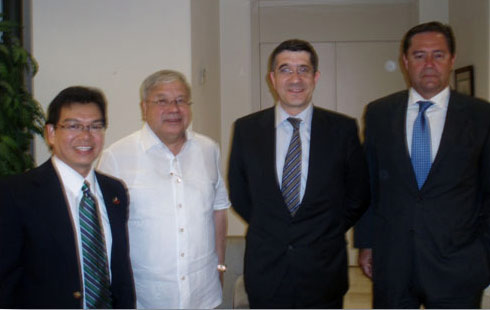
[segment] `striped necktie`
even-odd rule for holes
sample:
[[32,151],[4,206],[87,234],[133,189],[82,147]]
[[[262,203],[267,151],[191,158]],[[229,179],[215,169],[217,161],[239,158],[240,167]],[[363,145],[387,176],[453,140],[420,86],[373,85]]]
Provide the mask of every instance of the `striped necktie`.
[[83,265],[84,275],[84,291],[86,308],[90,309],[103,308],[112,308],[112,301],[110,289],[110,281],[107,255],[104,237],[101,226],[100,218],[98,213],[95,199],[91,193],[89,184],[86,180],[82,187],[83,196],[80,202],[79,211],[79,216],[82,246]]
[[301,141],[299,133],[299,127],[301,119],[289,117],[288,120],[293,127],[293,132],[287,152],[283,169],[282,182],[282,194],[286,204],[292,216],[294,216],[300,205],[300,195],[301,173],[301,162],[302,152]]
[[431,144],[430,125],[428,120],[425,115],[425,111],[433,104],[429,101],[418,101],[419,107],[419,112],[414,122],[412,137],[411,159],[419,190],[423,186],[431,168]]

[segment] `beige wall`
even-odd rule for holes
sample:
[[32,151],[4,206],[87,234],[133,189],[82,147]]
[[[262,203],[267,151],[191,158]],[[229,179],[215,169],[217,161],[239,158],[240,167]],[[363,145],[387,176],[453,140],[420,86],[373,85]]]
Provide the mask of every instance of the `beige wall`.
[[[221,129],[222,127],[221,137],[223,165],[226,166],[229,154],[232,126],[233,122],[238,118],[250,113],[255,109],[252,100],[252,90],[251,86],[252,80],[251,72],[252,68],[251,31],[251,0],[220,0],[220,22],[221,62]],[[229,227],[228,231],[229,235],[244,235],[244,226],[241,220],[235,214],[233,210],[228,213],[229,221]]]
[[193,129],[198,132],[207,135],[219,143],[221,139],[221,122],[216,120],[221,120],[220,87],[220,51],[219,4],[219,0],[191,0],[191,30],[192,80],[193,106]]
[[[151,73],[163,68],[169,68],[181,71],[189,78],[191,74],[191,31],[190,0],[148,0],[142,1],[120,0],[86,0],[82,1],[66,0],[32,0],[33,52],[41,67],[34,80],[34,93],[45,109],[59,90],[71,85],[90,85],[99,87],[105,92],[109,105],[109,128],[106,135],[106,146],[141,127],[141,115],[139,107],[139,86],[144,78]],[[49,157],[49,153],[43,141],[36,139],[36,160],[39,165]]]
[[[276,6],[267,5],[260,8],[260,42],[281,42],[287,39],[299,37],[310,41],[319,42],[334,41],[338,42],[353,41],[375,41],[400,40],[400,35],[405,32],[407,26],[412,24],[416,15],[415,6],[409,1],[396,1],[392,4],[373,0],[372,4],[354,4],[312,5]],[[345,1],[346,4],[354,1]]]
[[490,99],[489,55],[490,37],[489,13],[490,7],[488,0],[472,0],[472,2],[455,0],[450,0],[449,3],[449,22],[453,28],[456,39],[456,46],[457,55],[455,67],[456,68],[472,65],[474,66],[475,96],[483,98]]
[[449,15],[448,0],[418,0],[417,3],[418,7],[419,21],[420,23],[429,22],[435,20],[445,23],[449,23]]

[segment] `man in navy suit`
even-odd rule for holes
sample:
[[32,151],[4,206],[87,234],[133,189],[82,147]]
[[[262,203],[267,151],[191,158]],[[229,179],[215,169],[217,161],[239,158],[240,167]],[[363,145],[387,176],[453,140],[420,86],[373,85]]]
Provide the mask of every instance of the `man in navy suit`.
[[[130,264],[127,233],[128,199],[124,185],[115,179],[94,171],[92,164],[102,150],[106,125],[106,103],[102,93],[95,89],[83,87],[69,87],[58,94],[49,106],[45,135],[54,156],[39,167],[24,174],[0,180],[0,308],[89,308],[94,307],[135,308],[134,286]],[[100,264],[100,269],[88,267],[86,254],[94,249],[82,241],[84,226],[82,219],[82,189],[85,183],[88,189],[95,221],[100,232],[100,259],[92,259],[93,263]],[[106,286],[100,289],[101,278],[86,273],[90,270],[100,270],[107,280]],[[89,282],[95,278],[95,287]],[[99,302],[104,295],[104,303]]]
[[[372,205],[356,228],[356,246],[361,248],[359,262],[365,273],[374,280],[374,308],[418,308],[423,305],[427,308],[479,308],[483,289],[490,283],[490,104],[482,100],[460,94],[449,89],[449,82],[455,59],[455,41],[450,27],[437,22],[431,22],[418,25],[408,31],[403,40],[403,62],[411,84],[410,89],[376,100],[367,106],[365,117],[366,132],[365,143],[372,187]],[[423,143],[423,134],[427,134],[427,141]]]
[[308,42],[294,39],[282,42],[273,52],[270,59],[270,80],[279,100],[276,106],[236,120],[229,166],[230,199],[235,210],[249,224],[246,241],[244,280],[251,308],[342,308],[344,295],[348,288],[345,232],[355,223],[367,207],[369,191],[367,169],[358,137],[356,120],[312,105],[312,95],[319,76],[317,54]]

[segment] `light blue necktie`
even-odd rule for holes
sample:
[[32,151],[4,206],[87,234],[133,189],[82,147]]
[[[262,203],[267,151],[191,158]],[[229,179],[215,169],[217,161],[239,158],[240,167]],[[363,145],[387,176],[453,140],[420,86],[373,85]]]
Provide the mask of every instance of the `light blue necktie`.
[[84,286],[86,309],[112,308],[112,301],[110,289],[110,280],[106,248],[99,215],[97,211],[95,200],[90,191],[88,182],[85,181],[82,187],[83,195],[79,207],[80,226],[82,245],[82,251],[84,275]]
[[422,188],[431,168],[431,146],[430,125],[428,120],[425,115],[425,112],[433,103],[429,101],[418,101],[419,107],[419,112],[414,122],[412,139],[411,160],[416,177],[418,188]]
[[289,117],[288,120],[293,127],[293,132],[285,159],[282,178],[282,186],[281,188],[283,196],[290,213],[294,216],[299,207],[300,203],[301,168],[301,162],[302,152],[301,141],[299,133],[299,128],[301,119]]

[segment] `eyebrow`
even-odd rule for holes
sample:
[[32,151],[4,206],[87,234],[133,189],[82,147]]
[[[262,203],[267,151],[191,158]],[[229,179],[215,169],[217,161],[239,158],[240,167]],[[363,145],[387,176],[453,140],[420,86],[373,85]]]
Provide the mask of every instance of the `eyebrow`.
[[[77,119],[71,118],[66,118],[68,119],[61,120],[60,123],[63,122],[61,123],[72,122],[76,122],[81,123],[81,121]],[[98,120],[94,120],[90,123],[95,123],[99,122],[103,123],[104,122],[103,119],[96,119]]]
[[420,53],[429,53],[440,52],[444,53],[449,52],[441,49],[437,49],[435,50],[429,50],[431,51],[423,50],[415,50],[411,53],[413,54]]

